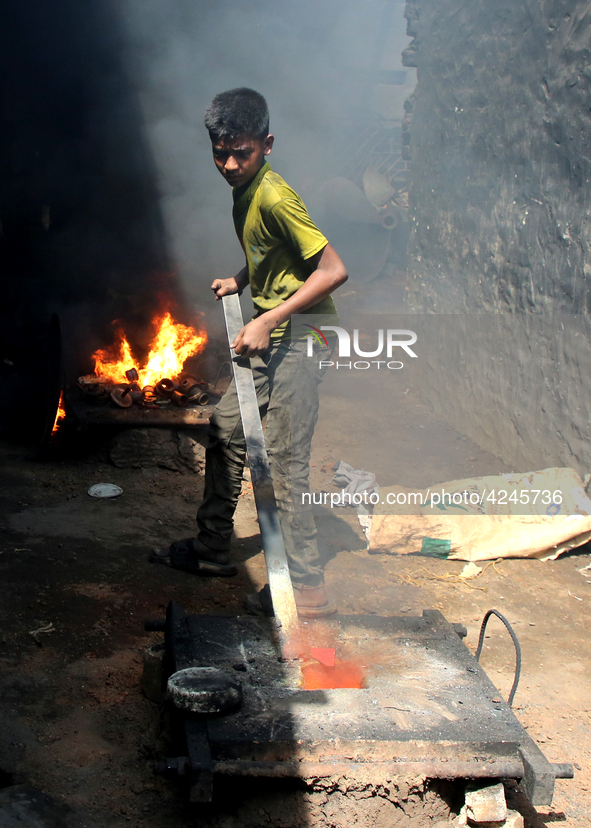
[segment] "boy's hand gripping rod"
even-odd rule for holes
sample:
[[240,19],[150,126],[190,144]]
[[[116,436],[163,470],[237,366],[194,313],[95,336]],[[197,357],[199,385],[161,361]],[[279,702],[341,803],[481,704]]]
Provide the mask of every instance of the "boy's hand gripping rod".
[[[294,643],[298,627],[298,617],[271,477],[268,458],[264,442],[263,431],[250,360],[232,353],[231,359],[250,467],[252,481],[273,606],[281,650],[284,657],[294,657],[289,654],[288,641]],[[229,346],[244,325],[238,293],[222,297]]]

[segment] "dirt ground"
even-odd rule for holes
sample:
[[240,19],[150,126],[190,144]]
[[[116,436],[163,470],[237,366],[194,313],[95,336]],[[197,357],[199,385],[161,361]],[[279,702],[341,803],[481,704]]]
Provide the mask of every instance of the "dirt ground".
[[[240,613],[244,595],[266,583],[251,487],[246,483],[237,514],[235,552],[240,574],[232,579],[200,579],[147,562],[153,546],[192,534],[202,478],[159,468],[119,469],[103,461],[97,449],[69,452],[61,439],[41,463],[26,446],[0,441],[1,485],[0,596],[0,785],[24,784],[43,792],[57,803],[55,821],[42,824],[80,828],[215,826],[221,828],[282,824],[290,792],[284,786],[219,783],[215,806],[189,806],[180,787],[152,774],[152,762],[164,754],[160,707],[143,696],[140,686],[143,651],[162,634],[143,632],[144,619],[162,617],[171,598],[193,613]],[[591,804],[591,735],[589,626],[591,578],[582,570],[591,560],[585,547],[552,563],[509,559],[486,567],[479,578],[464,583],[457,577],[464,563],[425,558],[368,555],[356,520],[328,510],[318,521],[327,560],[326,576],[343,613],[392,615],[421,613],[424,608],[439,608],[448,620],[468,626],[467,647],[475,650],[480,622],[487,608],[497,608],[511,620],[523,646],[522,679],[513,705],[519,719],[551,761],[575,763],[575,780],[558,780],[553,807],[529,811],[529,828],[560,822],[568,828],[587,827]],[[397,413],[398,461],[408,483],[419,486],[448,479],[451,467],[473,474],[508,470],[446,426],[447,442],[417,462],[417,428],[442,425],[410,394],[401,397]],[[398,793],[397,822],[370,811],[364,792],[350,792],[344,811],[337,808],[338,784],[334,789],[309,791],[304,798],[302,825],[372,825],[418,827],[446,817],[434,805],[434,793],[415,786]],[[334,433],[346,433],[349,408],[357,403],[335,398],[327,402],[315,436],[312,488],[329,488],[333,462],[340,460],[370,468],[370,460],[356,456],[354,440],[335,442]],[[481,663],[506,699],[513,679],[514,652],[502,624],[492,621]],[[114,501],[88,498],[88,487],[99,482],[116,483],[125,493]],[[379,445],[374,460],[379,473]]]

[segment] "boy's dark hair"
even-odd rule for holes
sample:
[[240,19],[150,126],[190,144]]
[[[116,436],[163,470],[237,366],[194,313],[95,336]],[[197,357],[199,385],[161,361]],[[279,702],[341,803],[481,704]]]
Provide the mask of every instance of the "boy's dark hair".
[[209,132],[212,139],[234,139],[242,135],[258,138],[266,138],[269,133],[269,112],[265,98],[259,93],[252,89],[241,87],[222,92],[215,96],[205,113],[204,123]]

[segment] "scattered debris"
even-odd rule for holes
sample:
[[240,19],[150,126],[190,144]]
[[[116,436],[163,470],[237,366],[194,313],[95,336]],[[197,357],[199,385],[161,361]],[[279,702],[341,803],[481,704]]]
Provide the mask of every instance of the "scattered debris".
[[29,635],[31,635],[39,645],[41,643],[38,637],[41,634],[47,634],[51,633],[55,631],[55,629],[52,622],[49,623],[35,630],[29,631]]
[[88,495],[95,498],[111,498],[120,496],[124,490],[114,484],[104,483],[102,484],[97,484],[90,487],[88,491]]
[[[353,496],[357,494],[367,494],[368,496],[378,491],[376,475],[363,469],[357,470],[342,460],[333,466],[334,474],[332,481],[334,484],[342,488],[342,494],[349,496],[348,500],[344,497],[342,503],[337,505],[347,506],[354,502]],[[362,514],[367,514],[369,510],[363,509]]]
[[370,541],[372,521],[369,509],[363,503],[355,501],[355,496],[362,496],[366,504],[368,497],[375,493],[379,493],[376,475],[363,469],[357,470],[342,460],[333,465],[334,476],[331,481],[336,485],[341,487],[342,502],[332,505],[344,507],[355,505],[359,522],[366,539],[368,548]]
[[[437,575],[426,568],[422,566],[410,574],[397,575],[398,581],[417,587],[421,586],[418,579],[442,581],[454,585],[464,585],[472,589],[476,589],[482,591],[488,591],[488,587],[478,586],[470,583],[470,581],[481,577],[491,566],[500,577],[506,577],[496,566],[504,560],[500,558],[494,561],[490,561],[483,567],[479,567],[471,562],[464,567],[460,573],[447,573],[443,575]],[[421,572],[427,573],[422,576]]]
[[468,562],[463,568],[458,577],[462,579],[471,579],[477,577],[482,573],[483,569],[473,562]]
[[591,576],[591,563],[590,563],[585,566],[576,570],[579,573],[585,577],[586,583],[591,584],[591,581],[587,575]]

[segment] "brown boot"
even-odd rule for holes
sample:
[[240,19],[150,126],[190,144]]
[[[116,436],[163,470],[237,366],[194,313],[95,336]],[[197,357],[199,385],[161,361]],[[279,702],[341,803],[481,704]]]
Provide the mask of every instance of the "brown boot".
[[325,585],[322,584],[315,586],[293,583],[295,601],[299,617],[304,618],[319,618],[334,615],[337,611],[337,605],[327,592]]

